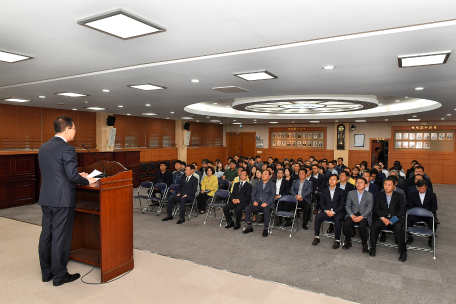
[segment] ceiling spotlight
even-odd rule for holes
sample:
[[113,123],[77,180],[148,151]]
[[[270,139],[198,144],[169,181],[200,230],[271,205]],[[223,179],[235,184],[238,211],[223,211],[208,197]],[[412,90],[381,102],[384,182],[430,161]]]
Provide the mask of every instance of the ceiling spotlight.
[[441,120],[445,120],[445,118],[441,118]]
[[406,98],[410,98],[407,96],[403,97]]
[[121,108],[124,106],[122,105],[117,106],[120,108]]
[[418,116],[416,115],[411,116],[415,118]]
[[278,77],[271,73],[265,70],[261,71],[254,72],[240,73],[234,73],[234,76],[236,76],[245,80],[249,81],[266,80],[270,79],[274,79],[278,78]]
[[311,123],[320,123],[320,121],[308,121]]
[[335,120],[335,122],[338,122],[338,120]]
[[196,122],[199,122],[199,120],[196,120]]
[[68,97],[85,97],[90,95],[85,94],[70,92],[59,92],[61,93],[56,93],[54,94]]
[[88,101],[84,101],[85,105],[86,104],[90,103]]
[[366,120],[355,120],[355,122],[366,122]]
[[217,103],[214,103],[214,105],[217,105]]
[[75,108],[71,110],[75,111],[78,109]]
[[194,83],[198,83],[201,81],[197,79],[191,79],[191,82]]
[[424,87],[416,87],[415,90],[424,90]]
[[220,124],[223,124],[221,121]]
[[420,121],[420,119],[406,119],[409,121]]
[[328,70],[335,69],[335,66],[331,65],[327,65],[322,67],[324,68],[322,69]]
[[121,39],[125,40],[166,31],[166,29],[160,26],[142,18],[126,11],[122,9],[117,9],[117,10],[105,13],[78,21],[79,25],[85,26]]
[[193,117],[181,117],[181,119],[193,119]]
[[104,92],[110,92],[110,90],[106,89],[101,90]]
[[129,116],[132,115],[128,113],[127,115]]
[[254,123],[257,123],[255,120]]
[[13,63],[30,59],[34,58],[33,57],[22,55],[20,55],[4,51],[0,51],[0,61],[1,61],[9,63]]
[[166,89],[166,87],[153,84],[152,84],[147,83],[147,84],[129,85],[127,86],[129,87],[137,89],[149,91],[152,90],[157,90]]
[[65,105],[65,103],[57,103],[57,105]]
[[156,113],[141,113],[141,115],[151,116],[155,115],[159,115]]
[[150,107],[148,106],[152,106],[149,104],[145,104],[145,106]]
[[452,51],[443,51],[441,52],[425,53],[421,54],[407,55],[398,56],[398,64],[400,68],[411,67],[431,65],[437,65],[446,63]]
[[85,109],[94,110],[107,110],[107,108],[99,107],[85,107]]
[[165,118],[168,119],[169,119],[169,117]]
[[44,96],[39,96],[39,98],[47,98]]
[[210,120],[210,122],[222,122],[219,120]]
[[243,123],[236,122],[231,124],[239,124],[239,125]]
[[169,112],[172,114],[174,114],[174,112]]
[[270,122],[268,123],[275,124],[280,123],[278,122]]
[[5,101],[16,102],[31,102],[31,100],[16,98],[4,98],[6,99],[1,99]]
[[453,114],[447,114],[447,116],[451,116]]

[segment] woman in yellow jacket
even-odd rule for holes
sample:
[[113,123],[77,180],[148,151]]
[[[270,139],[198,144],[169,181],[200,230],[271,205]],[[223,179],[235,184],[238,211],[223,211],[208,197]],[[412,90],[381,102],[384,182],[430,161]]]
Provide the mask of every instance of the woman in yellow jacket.
[[[203,179],[201,183],[201,191],[197,198],[198,204],[198,209],[202,215],[203,214],[204,214],[206,210],[206,205],[207,199],[212,198],[217,190],[218,190],[218,178],[214,175],[214,171],[213,167],[208,166],[205,171],[206,175]],[[207,193],[204,192],[207,190],[211,191]]]

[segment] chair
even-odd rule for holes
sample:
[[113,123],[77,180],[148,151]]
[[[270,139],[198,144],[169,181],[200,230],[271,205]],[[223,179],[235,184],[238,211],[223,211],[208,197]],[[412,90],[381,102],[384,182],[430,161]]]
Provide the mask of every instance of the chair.
[[335,235],[330,234],[326,233],[324,233],[323,225],[324,223],[333,224],[331,225],[335,226],[335,222],[330,220],[323,220],[321,224],[321,232],[322,234],[320,235],[327,237],[335,238]]
[[[196,195],[195,196],[193,202],[186,203],[186,207],[190,205],[191,205],[191,208],[189,214],[188,221],[189,219],[190,221],[192,212],[195,208],[197,200],[198,192],[194,194]],[[176,206],[173,212],[173,216],[174,218],[179,211],[180,209],[180,204],[176,204]],[[172,186],[177,185],[177,190],[179,185],[178,184],[174,184],[169,187],[170,190],[175,190],[171,188]],[[199,216],[197,212],[195,217]]]
[[[179,189],[179,184],[172,184],[167,188],[166,195],[160,202],[160,204],[157,212],[157,216],[159,216],[161,212],[165,202],[166,201],[170,198],[168,197],[172,195],[171,191],[178,191]],[[174,215],[174,210],[173,212],[173,217]]]
[[[278,217],[287,218],[292,218],[292,225],[290,230],[290,237],[291,237],[296,219],[296,215],[298,207],[298,202],[296,198],[292,195],[284,195],[278,199],[278,202],[285,202],[294,203],[296,206],[294,212],[280,211],[278,211],[278,203],[275,209],[275,211],[271,216],[271,222],[270,226],[271,228],[271,232],[269,233],[272,233],[272,229],[274,221],[276,216]],[[295,226],[297,227],[296,232],[298,229],[299,225]]]
[[[214,210],[214,218],[217,218],[215,212],[214,208],[223,208],[227,203],[231,193],[227,190],[217,190],[214,195],[210,203],[206,212],[206,217],[204,223],[205,224],[206,224],[209,213]],[[220,219],[220,226],[222,226],[222,221],[223,223],[224,215],[222,211],[222,216]],[[218,197],[222,202],[220,203],[215,203],[215,199]]]
[[[157,216],[160,215],[162,206],[163,206],[163,200],[166,198],[167,194],[167,185],[164,183],[158,183],[153,186],[161,192],[162,192],[163,189],[165,191],[162,193],[160,198],[159,198],[152,196],[151,196],[150,200],[155,206],[155,203],[159,203],[159,207],[157,212]],[[147,205],[145,205],[143,210],[143,214],[145,213],[147,209]],[[153,193],[153,190],[150,192]]]
[[149,167],[148,163],[140,163],[140,179],[141,181],[145,180],[149,180],[149,174],[148,176]]
[[[370,248],[370,227],[367,228],[368,232],[368,236],[367,243],[369,250]],[[344,233],[341,233],[341,245],[343,246],[345,243],[345,237]],[[355,241],[360,243],[362,242],[361,238],[352,238],[352,241]],[[355,225],[352,227],[356,228],[359,228],[359,225]],[[342,226],[343,228],[343,225]]]
[[[405,230],[405,235],[407,239],[407,232],[415,236],[419,236],[428,237],[432,236],[433,240],[433,249],[422,248],[418,247],[407,247],[410,249],[425,251],[433,252],[433,258],[436,259],[436,252],[435,235],[436,237],[435,228],[435,219],[433,213],[428,210],[423,208],[416,207],[407,211],[406,215]],[[421,227],[407,227],[407,221],[409,215],[423,217],[432,217],[433,221],[432,225],[432,229]]]
[[[135,203],[137,199],[139,199],[140,205],[141,208],[142,206],[142,199],[145,199],[146,201],[144,205],[144,208],[146,208],[149,201],[150,202],[152,192],[148,190],[150,190],[153,186],[153,183],[149,181],[143,181],[138,188],[137,193],[137,194],[133,196],[134,202],[133,200],[133,204]],[[142,190],[146,190],[146,193],[142,193]]]
[[152,161],[148,163],[149,167],[148,175],[149,181],[152,177],[152,181],[154,179],[156,174],[155,173],[157,169],[157,162],[153,161]]
[[[225,179],[220,179],[218,182],[218,186],[219,188],[217,189],[222,190],[229,190],[230,182],[229,180]],[[227,187],[226,188],[226,189],[223,188]]]

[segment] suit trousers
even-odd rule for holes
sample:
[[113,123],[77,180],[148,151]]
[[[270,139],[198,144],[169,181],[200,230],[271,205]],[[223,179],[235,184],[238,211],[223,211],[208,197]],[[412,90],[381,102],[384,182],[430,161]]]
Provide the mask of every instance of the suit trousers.
[[406,243],[405,238],[404,225],[401,221],[397,221],[395,224],[386,226],[382,220],[381,219],[377,219],[377,220],[373,222],[371,229],[371,249],[375,249],[378,237],[381,231],[386,229],[391,230],[395,233],[394,234],[398,241],[398,250],[401,254],[406,252]]
[[[420,222],[426,222],[428,229],[432,229],[432,225],[433,219],[429,217],[422,217],[410,215],[407,218],[407,227],[412,227],[415,223]],[[435,220],[435,215],[434,217],[434,227],[436,231],[438,226]]]
[[39,241],[39,255],[40,263],[43,279],[49,279],[53,276],[54,282],[60,282],[67,279],[67,264],[69,259],[71,246],[75,209],[70,207],[59,207],[41,206],[43,215],[42,218],[42,230]]
[[197,197],[197,202],[198,210],[203,211],[205,211],[207,206],[207,201],[209,198],[212,199],[212,197],[205,193],[200,193]]
[[246,206],[244,211],[245,213],[245,222],[247,223],[251,223],[252,221],[252,213],[263,212],[264,220],[264,227],[265,229],[269,227],[270,219],[272,208],[269,206],[264,207],[264,208],[259,205],[257,206],[251,205],[247,205],[249,206]]
[[223,207],[223,211],[226,219],[227,224],[232,222],[232,218],[231,211],[234,210],[235,212],[235,220],[236,224],[239,224],[241,220],[242,212],[248,204],[244,203],[242,203],[234,204],[231,200],[228,204]]
[[345,242],[350,243],[351,241],[351,228],[358,224],[359,227],[359,231],[362,242],[363,245],[367,245],[368,233],[368,222],[366,218],[363,218],[360,222],[356,223],[350,218],[352,217],[346,217],[344,221],[343,227],[343,231],[345,238]]
[[[311,215],[311,204],[303,199],[302,201],[298,201],[298,207],[302,209],[303,211],[303,224],[306,225],[307,225]],[[294,212],[295,206],[297,206],[293,203],[285,202],[283,205],[283,210],[287,212]]]
[[175,202],[180,204],[179,217],[184,219],[185,215],[186,207],[187,203],[193,203],[193,201],[194,197],[188,197],[190,196],[185,197],[179,196],[175,195],[177,196],[173,196],[169,197],[168,201],[167,212],[168,215],[172,215],[172,210]]
[[344,220],[345,216],[345,212],[341,212],[336,214],[332,217],[330,217],[323,211],[322,210],[315,218],[315,236],[319,236],[320,232],[321,225],[323,221],[333,221],[335,224],[335,239],[340,241],[341,232],[342,228],[342,221]]

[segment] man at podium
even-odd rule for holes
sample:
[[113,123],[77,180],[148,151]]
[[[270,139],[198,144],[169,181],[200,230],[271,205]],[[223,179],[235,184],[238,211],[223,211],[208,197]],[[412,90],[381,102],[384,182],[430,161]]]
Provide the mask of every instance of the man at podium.
[[73,140],[76,133],[76,128],[71,117],[61,116],[54,121],[55,136],[39,148],[38,159],[42,180],[39,201],[43,213],[42,220],[42,230],[39,242],[39,256],[42,274],[42,282],[48,282],[53,279],[53,286],[59,286],[76,280],[81,276],[78,274],[69,274],[67,270],[67,264],[69,260],[76,203],[76,184],[86,185],[96,182],[96,178],[88,178],[86,173],[78,173],[77,155],[73,146],[67,143]]

